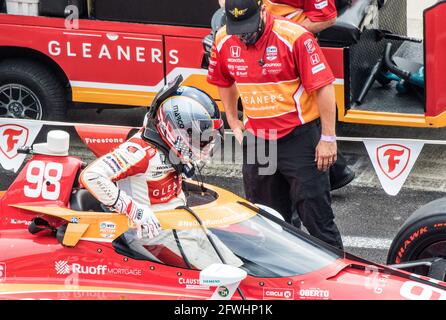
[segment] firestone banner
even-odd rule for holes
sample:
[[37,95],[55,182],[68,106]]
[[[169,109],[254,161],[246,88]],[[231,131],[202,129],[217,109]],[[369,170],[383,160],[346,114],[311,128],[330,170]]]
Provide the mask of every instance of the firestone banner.
[[[74,128],[76,133],[75,137],[71,137],[71,141],[77,138],[90,150],[98,157],[112,150],[127,140],[129,134],[132,130],[137,128],[118,126],[99,125],[56,122],[18,119],[0,118],[0,168],[5,170],[17,172],[25,160],[27,155],[18,153],[19,148],[24,147],[31,147],[34,143],[40,132],[44,126],[58,127],[67,128]],[[43,142],[46,142],[46,136]]]
[[392,196],[397,196],[408,177],[416,161],[424,146],[424,142],[415,140],[411,141],[391,140],[369,139],[364,139],[363,141],[381,184],[386,193]]

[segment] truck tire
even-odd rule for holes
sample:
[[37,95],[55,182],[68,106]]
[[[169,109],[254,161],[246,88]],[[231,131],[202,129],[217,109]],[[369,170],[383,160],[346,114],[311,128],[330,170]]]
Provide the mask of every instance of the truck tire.
[[[439,257],[440,258],[446,258],[446,198],[442,198],[434,201],[422,207],[413,213],[406,221],[400,229],[393,241],[388,253],[387,264],[396,264],[424,259]],[[418,267],[408,271],[419,274],[426,275],[428,271],[428,267]]]
[[38,120],[64,120],[66,115],[67,103],[66,91],[63,85],[55,75],[44,66],[24,59],[9,59],[0,62],[0,117],[15,118],[22,118]]

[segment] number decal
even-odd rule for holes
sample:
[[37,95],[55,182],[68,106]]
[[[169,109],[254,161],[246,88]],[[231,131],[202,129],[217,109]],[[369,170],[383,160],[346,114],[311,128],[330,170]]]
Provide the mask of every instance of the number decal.
[[25,185],[24,192],[25,196],[29,198],[37,198],[41,197],[46,200],[57,200],[60,195],[60,179],[62,178],[63,170],[63,165],[59,163],[46,163],[42,161],[34,161],[29,164],[26,174],[26,180],[31,185]]
[[446,300],[446,295],[445,291],[424,284],[411,281],[406,281],[403,285],[400,290],[401,296],[407,299],[412,300],[427,300],[431,299],[440,300]]
[[4,281],[5,279],[6,281],[6,264],[4,263],[0,263],[0,283]]

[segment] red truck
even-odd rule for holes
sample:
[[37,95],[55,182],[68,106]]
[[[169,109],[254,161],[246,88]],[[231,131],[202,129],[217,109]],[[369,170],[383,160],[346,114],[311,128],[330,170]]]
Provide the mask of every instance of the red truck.
[[[162,1],[154,0],[70,0],[64,1],[40,0],[38,16],[23,16],[0,13],[0,116],[5,117],[59,120],[64,118],[67,108],[82,102],[81,107],[111,108],[122,107],[148,107],[156,92],[168,81],[180,73],[185,79],[185,84],[199,87],[214,97],[221,107],[217,90],[206,82],[207,70],[202,68],[204,53],[202,39],[211,32],[210,23],[212,15],[219,7],[217,0]],[[355,0],[339,9],[339,16],[336,25],[318,35],[319,41],[335,74],[338,112],[338,120],[342,122],[427,127],[442,127],[446,125],[446,82],[439,80],[446,69],[445,59],[434,59],[435,55],[446,51],[446,43],[440,39],[446,36],[446,4],[441,2],[425,11],[426,34],[424,44],[416,47],[425,62],[426,92],[421,99],[398,95],[393,85],[384,87],[374,83],[362,105],[356,102],[370,73],[380,58],[387,43],[393,42],[393,53],[405,47],[402,39],[379,37],[383,34],[407,35],[406,0]],[[79,9],[79,29],[68,28],[64,4],[76,4]]]

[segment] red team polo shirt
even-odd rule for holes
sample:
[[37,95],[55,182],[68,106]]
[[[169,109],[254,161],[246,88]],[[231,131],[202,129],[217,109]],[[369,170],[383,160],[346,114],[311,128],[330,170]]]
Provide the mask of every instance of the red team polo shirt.
[[302,22],[306,17],[313,22],[319,22],[331,20],[337,16],[337,12],[335,2],[335,0],[264,0],[265,4],[269,12],[275,15],[285,17],[297,23]]
[[[247,47],[234,35],[227,35],[225,26],[217,33],[209,65],[208,82],[220,87],[229,87],[235,83],[243,103],[245,128],[257,136],[269,139],[280,138],[288,134],[296,127],[319,118],[319,110],[317,103],[316,90],[334,82],[335,78],[322,52],[313,35],[304,28],[287,20],[274,17],[268,14],[264,33],[254,46]],[[269,129],[277,131],[277,137],[262,133]]]

